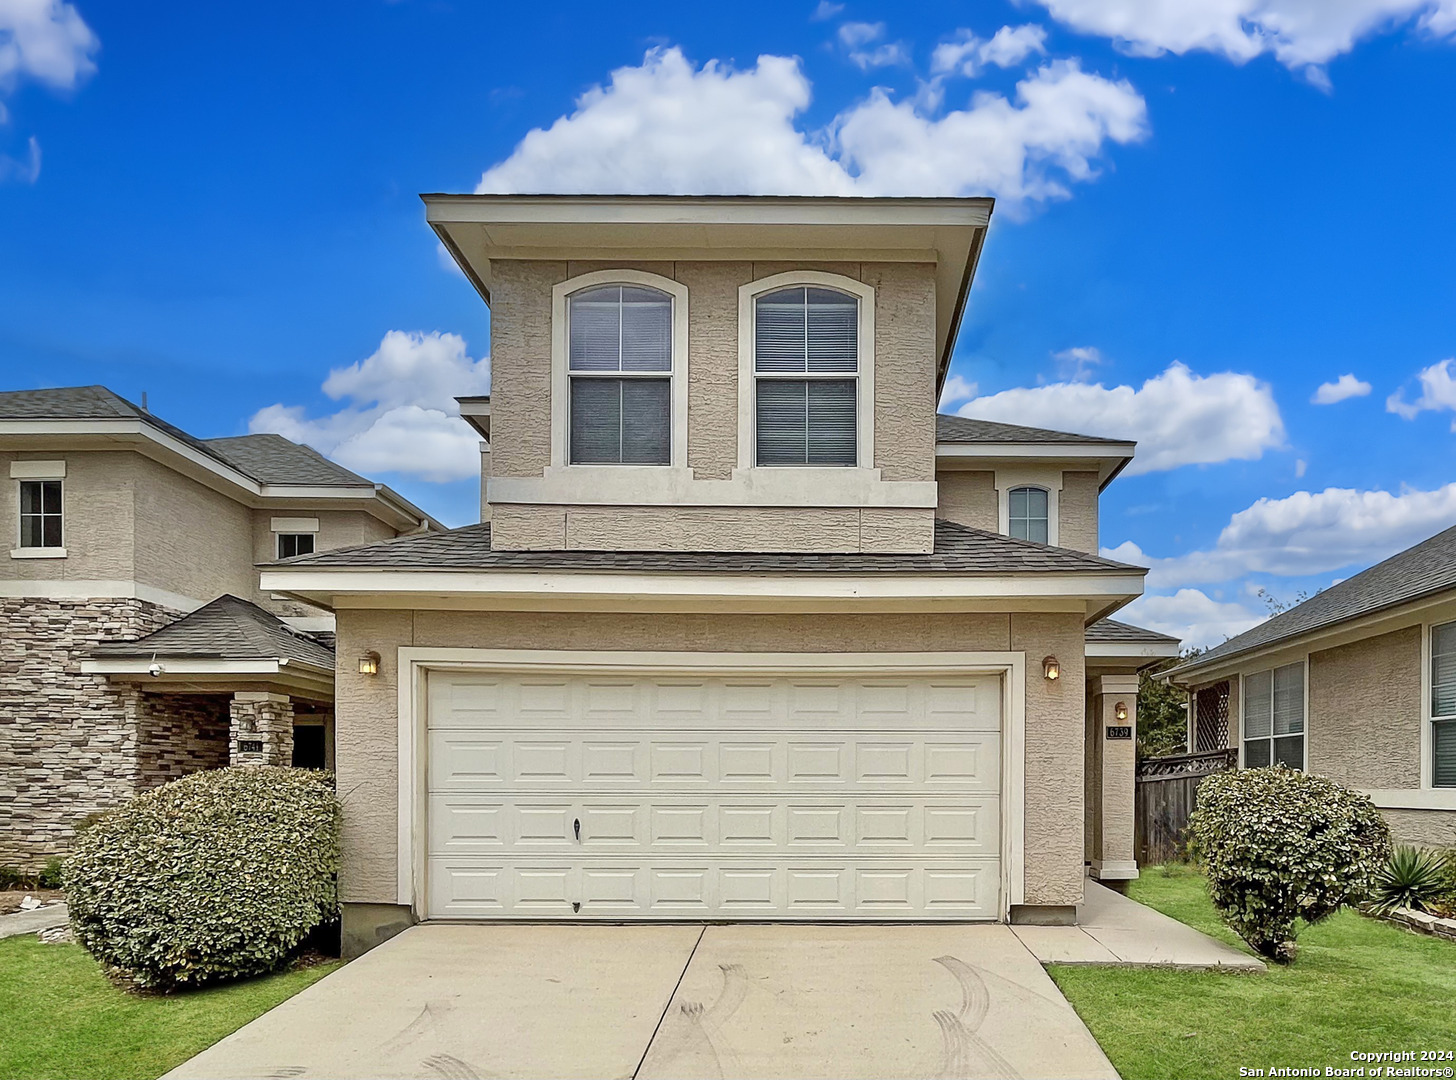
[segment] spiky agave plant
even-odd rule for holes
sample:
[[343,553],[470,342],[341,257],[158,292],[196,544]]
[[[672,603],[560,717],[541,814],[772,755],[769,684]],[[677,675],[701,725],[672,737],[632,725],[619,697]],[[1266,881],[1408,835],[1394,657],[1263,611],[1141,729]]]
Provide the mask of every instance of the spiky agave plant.
[[1448,856],[1440,852],[1409,845],[1395,847],[1386,865],[1376,876],[1367,906],[1376,915],[1387,915],[1399,908],[1424,911],[1442,899],[1447,889]]

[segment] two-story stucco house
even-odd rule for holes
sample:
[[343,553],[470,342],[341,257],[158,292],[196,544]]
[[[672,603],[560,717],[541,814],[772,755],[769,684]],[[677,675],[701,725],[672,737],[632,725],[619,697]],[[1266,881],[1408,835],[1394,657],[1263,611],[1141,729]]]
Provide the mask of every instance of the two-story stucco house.
[[426,196],[428,221],[491,308],[492,395],[461,402],[485,440],[483,524],[302,557],[263,570],[262,587],[336,612],[338,636],[335,754],[346,815],[342,885],[346,950],[357,953],[417,919],[1071,920],[1088,870],[1109,881],[1135,876],[1131,812],[1137,667],[1177,651],[1173,640],[1103,620],[1140,593],[1145,570],[1097,557],[1098,493],[1133,457],[1132,443],[936,415],[936,405],[993,206],[985,199],[437,196]]
[[1456,528],[1450,528],[1353,576],[1162,675],[1193,693],[1188,746],[1200,751],[1235,749],[1244,768],[1281,763],[1314,771],[1366,792],[1381,810],[1398,841],[1456,848]]
[[195,770],[239,762],[278,762],[323,767],[332,761],[333,613],[260,591],[256,563],[440,528],[432,519],[394,493],[274,434],[199,440],[106,389],[93,386],[0,393],[0,518],[10,530],[9,555],[0,554],[0,865],[35,865],[66,850],[77,819],[115,805],[140,790]]

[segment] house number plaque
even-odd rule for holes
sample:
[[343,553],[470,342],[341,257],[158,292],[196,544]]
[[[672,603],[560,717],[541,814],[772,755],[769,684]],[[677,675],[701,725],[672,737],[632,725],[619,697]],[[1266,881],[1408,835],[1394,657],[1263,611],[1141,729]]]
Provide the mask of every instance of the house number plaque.
[[240,753],[261,753],[263,750],[263,740],[239,740],[238,748]]
[[1132,730],[1131,726],[1106,726],[1106,738],[1109,740],[1128,740],[1132,738]]

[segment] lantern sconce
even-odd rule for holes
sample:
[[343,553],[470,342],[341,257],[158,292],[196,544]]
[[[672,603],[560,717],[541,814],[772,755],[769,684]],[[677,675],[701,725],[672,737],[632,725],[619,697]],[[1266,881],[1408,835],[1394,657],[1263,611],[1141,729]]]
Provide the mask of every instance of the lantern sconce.
[[360,674],[372,676],[377,675],[379,669],[380,655],[374,651],[368,651],[358,659],[358,670]]
[[1056,657],[1049,655],[1042,660],[1043,670],[1045,679],[1049,681],[1054,681],[1060,679],[1061,669],[1060,664]]
[[1114,707],[1114,713],[1116,720],[1120,723],[1126,722],[1128,715],[1128,709],[1126,703],[1119,700]]

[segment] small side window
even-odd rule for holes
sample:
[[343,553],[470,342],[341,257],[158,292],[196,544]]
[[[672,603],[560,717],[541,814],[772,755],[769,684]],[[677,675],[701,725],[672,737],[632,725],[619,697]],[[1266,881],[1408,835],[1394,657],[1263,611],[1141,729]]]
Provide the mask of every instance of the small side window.
[[1048,493],[1045,489],[1036,487],[1017,487],[1008,492],[1008,530],[1010,537],[1044,544],[1049,543],[1049,508]]
[[28,480],[20,482],[20,548],[63,548],[62,499],[62,480]]
[[314,553],[315,547],[315,536],[311,533],[281,533],[277,535],[278,545],[278,559],[285,559]]

